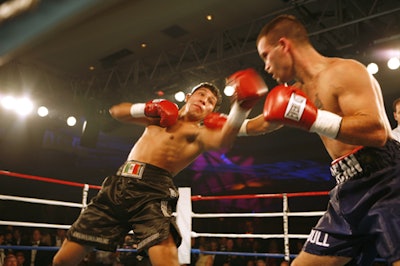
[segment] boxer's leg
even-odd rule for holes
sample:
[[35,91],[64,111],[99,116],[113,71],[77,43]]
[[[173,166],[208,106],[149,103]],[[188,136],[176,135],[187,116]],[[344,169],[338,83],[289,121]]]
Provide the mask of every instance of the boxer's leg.
[[53,259],[53,266],[74,266],[79,264],[84,258],[93,248],[79,244],[79,243],[67,240],[65,240],[62,245],[60,249],[56,254]]
[[153,266],[179,266],[178,256],[178,252],[175,241],[171,234],[170,234],[168,238],[160,243],[149,248],[148,252],[151,262]]
[[291,265],[292,266],[322,266],[320,265],[329,266],[339,266],[344,265],[350,261],[351,261],[351,258],[336,256],[323,256],[315,255],[302,251],[301,251],[298,256],[294,259]]

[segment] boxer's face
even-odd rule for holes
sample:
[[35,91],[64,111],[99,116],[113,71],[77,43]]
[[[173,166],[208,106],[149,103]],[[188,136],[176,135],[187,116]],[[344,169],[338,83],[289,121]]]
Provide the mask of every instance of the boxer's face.
[[259,54],[265,65],[264,69],[267,73],[271,74],[274,79],[279,83],[290,82],[293,78],[293,67],[292,58],[289,52],[287,41],[282,38],[276,45],[270,45],[266,36],[263,36],[259,41],[257,45],[257,49]]
[[398,122],[396,123],[400,124],[400,102],[396,104],[396,110],[394,112],[394,119]]
[[200,119],[204,118],[207,115],[213,111],[215,107],[217,102],[217,98],[208,88],[202,87],[201,87],[191,94],[188,95],[186,99],[186,103],[188,110],[188,112],[194,115]]

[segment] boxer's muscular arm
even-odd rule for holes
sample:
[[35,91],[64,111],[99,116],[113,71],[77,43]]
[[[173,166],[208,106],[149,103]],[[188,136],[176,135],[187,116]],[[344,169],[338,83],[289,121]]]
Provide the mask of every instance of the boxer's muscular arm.
[[283,127],[283,125],[279,123],[275,123],[271,122],[265,120],[263,115],[261,114],[251,119],[246,119],[245,121],[242,125],[239,132],[238,136],[255,136],[265,134],[276,130],[282,127]]
[[372,146],[380,146],[384,145],[389,135],[390,126],[388,122],[382,99],[381,90],[377,82],[367,71],[363,65],[353,61],[345,61],[343,65],[336,67],[331,73],[337,77],[337,87],[336,92],[338,104],[342,118],[341,127],[338,135],[336,139],[344,143],[355,145]]
[[118,104],[111,107],[109,111],[111,116],[115,119],[121,122],[126,123],[132,123],[146,125],[155,124],[156,119],[143,116],[144,117],[132,117],[130,111],[133,104],[134,103],[125,102]]

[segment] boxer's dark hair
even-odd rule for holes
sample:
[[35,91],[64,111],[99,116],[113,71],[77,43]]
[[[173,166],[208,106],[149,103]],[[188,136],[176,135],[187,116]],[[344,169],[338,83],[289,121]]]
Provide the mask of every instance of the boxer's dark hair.
[[206,82],[203,82],[192,88],[191,93],[192,94],[197,90],[200,88],[206,88],[208,89],[216,96],[217,100],[215,107],[213,111],[217,111],[220,106],[222,102],[222,95],[220,91],[214,84]]
[[304,25],[293,15],[284,14],[277,17],[272,20],[262,28],[256,40],[257,45],[262,37],[267,36],[268,43],[272,45],[277,45],[280,38],[285,37],[293,40],[300,43],[310,43],[307,31]]
[[392,107],[394,112],[396,111],[396,106],[399,102],[400,104],[400,97],[396,99],[393,101]]

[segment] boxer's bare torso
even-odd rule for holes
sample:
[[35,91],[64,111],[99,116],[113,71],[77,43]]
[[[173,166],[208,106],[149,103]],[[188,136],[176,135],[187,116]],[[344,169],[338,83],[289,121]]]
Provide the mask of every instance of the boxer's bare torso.
[[151,164],[167,170],[173,175],[175,175],[193,161],[197,156],[203,152],[205,144],[204,143],[204,136],[207,130],[196,122],[179,121],[174,126],[167,128],[162,128],[158,126],[147,126],[143,134],[132,149],[128,157],[128,160],[135,160]]
[[[349,153],[359,146],[382,146],[391,135],[390,124],[386,114],[381,94],[381,88],[373,76],[369,75],[364,66],[352,60],[336,58],[324,58],[319,66],[320,68],[316,74],[304,79],[302,83],[294,84],[307,94],[309,98],[319,109],[326,110],[344,117],[341,127],[338,139],[334,139],[321,135],[320,136],[330,156],[335,159]],[[362,82],[358,79],[353,79],[354,76],[361,77]],[[376,131],[375,129],[383,127],[385,129]]]

